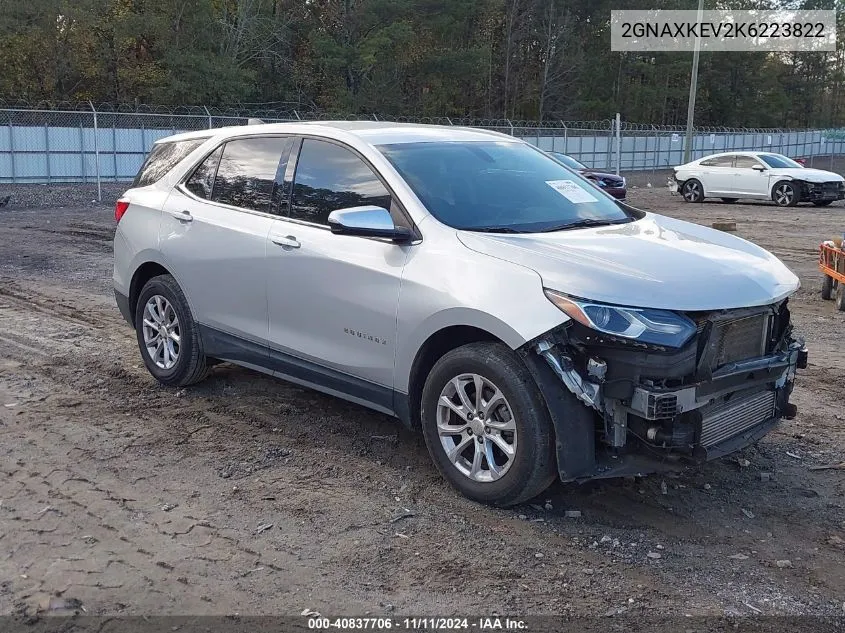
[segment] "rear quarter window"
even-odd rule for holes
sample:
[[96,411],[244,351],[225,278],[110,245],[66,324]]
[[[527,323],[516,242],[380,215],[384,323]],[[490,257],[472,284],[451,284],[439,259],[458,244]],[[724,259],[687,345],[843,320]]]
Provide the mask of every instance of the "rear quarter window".
[[184,158],[208,139],[204,137],[178,141],[157,143],[153,147],[135,178],[131,187],[143,187],[153,184],[162,178]]

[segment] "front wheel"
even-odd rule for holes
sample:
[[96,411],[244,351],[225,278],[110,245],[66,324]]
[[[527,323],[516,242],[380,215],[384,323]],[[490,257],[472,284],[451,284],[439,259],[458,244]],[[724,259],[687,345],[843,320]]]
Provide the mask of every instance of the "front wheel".
[[525,366],[515,353],[500,343],[481,342],[466,345],[449,352],[438,361],[430,372],[423,391],[421,416],[424,437],[428,450],[440,473],[461,493],[476,501],[507,506],[523,502],[543,492],[556,477],[554,450],[555,438],[548,412],[539,390]]
[[149,280],[141,290],[135,310],[136,335],[143,360],[149,372],[161,383],[168,386],[186,386],[202,380],[207,375],[207,366],[201,338],[184,293],[174,278],[169,275],[160,275]]
[[772,191],[772,198],[777,206],[788,207],[797,205],[800,200],[800,193],[798,189],[793,183],[786,181],[781,181],[776,184]]
[[684,183],[681,189],[683,198],[686,202],[695,203],[702,202],[704,199],[703,185],[697,179],[690,179]]

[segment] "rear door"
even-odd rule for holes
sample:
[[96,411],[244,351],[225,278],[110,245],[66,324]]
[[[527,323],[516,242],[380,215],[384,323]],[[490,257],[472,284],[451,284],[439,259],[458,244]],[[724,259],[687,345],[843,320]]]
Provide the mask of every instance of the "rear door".
[[734,155],[726,155],[709,158],[699,163],[703,170],[702,177],[702,182],[705,192],[708,196],[733,193],[733,180],[734,172],[733,165]]
[[[225,341],[235,337],[258,346],[251,349],[266,355],[268,324],[265,263],[267,236],[279,210],[285,165],[294,140],[290,137],[268,136],[233,138],[217,148],[203,160],[186,180],[174,189],[165,206],[161,231],[161,248],[186,295],[196,320],[206,328],[209,341],[216,336]],[[231,360],[250,360],[231,353],[225,356]]]
[[397,310],[402,272],[410,246],[398,245],[388,240],[332,234],[328,226],[328,215],[336,209],[365,205],[375,205],[391,210],[395,223],[410,226],[391,193],[370,165],[349,147],[328,140],[305,138],[296,165],[289,216],[274,221],[268,242],[267,259],[271,360],[280,376],[314,382],[362,399],[385,410],[391,411]]

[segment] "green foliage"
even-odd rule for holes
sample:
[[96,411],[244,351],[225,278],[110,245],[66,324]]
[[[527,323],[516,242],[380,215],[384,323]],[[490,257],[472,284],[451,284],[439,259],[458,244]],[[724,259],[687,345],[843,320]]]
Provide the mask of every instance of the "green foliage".
[[[600,119],[613,117],[618,110],[627,121],[669,124],[685,123],[691,53],[615,53],[610,50],[609,16],[611,9],[640,8],[640,2],[621,0],[0,0],[0,98],[36,101],[83,100],[173,105],[259,103],[338,113],[530,119]],[[702,53],[696,120],[701,125],[752,126],[840,126],[845,124],[845,38],[840,37],[840,51],[822,54]],[[707,0],[707,7],[760,8],[845,8],[845,0]],[[695,0],[657,0],[654,8],[694,8]],[[840,35],[845,35],[845,17],[840,17]]]

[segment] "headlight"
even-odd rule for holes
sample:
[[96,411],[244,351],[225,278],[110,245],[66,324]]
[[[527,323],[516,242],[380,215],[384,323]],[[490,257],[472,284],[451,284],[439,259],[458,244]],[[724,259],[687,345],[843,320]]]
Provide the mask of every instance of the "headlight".
[[680,347],[696,333],[696,324],[686,317],[670,311],[642,308],[628,308],[573,299],[553,290],[545,289],[545,294],[555,305],[569,316],[587,327],[611,335],[663,346]]

